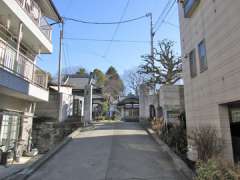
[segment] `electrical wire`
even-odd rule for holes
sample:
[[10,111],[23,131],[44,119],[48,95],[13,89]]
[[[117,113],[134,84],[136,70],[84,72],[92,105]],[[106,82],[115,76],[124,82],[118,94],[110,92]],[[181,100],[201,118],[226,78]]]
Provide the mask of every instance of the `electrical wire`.
[[179,29],[179,26],[168,21],[163,21],[164,24],[167,24],[178,29]]
[[168,0],[167,4],[165,5],[161,13],[156,21],[154,25],[154,29],[155,28],[164,15],[169,6],[171,2],[171,0]]
[[62,67],[62,72],[64,70],[63,74],[69,74],[69,72],[67,68],[68,66],[67,67],[66,55],[64,45],[63,43],[63,62],[65,67]]
[[143,41],[137,40],[121,40],[113,39],[115,40],[109,39],[98,39],[84,38],[80,38],[68,37],[63,38],[66,40],[79,41],[86,41],[101,42],[107,42],[122,43],[135,43],[139,44],[137,43],[141,44],[150,43],[150,41],[146,41],[142,40]]
[[79,19],[72,18],[68,17],[61,17],[64,19],[68,21],[72,21],[85,24],[100,25],[108,25],[121,24],[128,23],[140,20],[147,17],[147,15],[142,15],[144,16],[141,16],[134,18],[121,21],[111,22],[101,22],[87,21]]
[[[115,37],[119,29],[121,24],[119,24],[121,23],[117,24],[115,29],[112,35],[111,40],[106,49],[104,53],[103,57],[107,57],[108,54],[110,50]],[[121,22],[123,19],[127,11],[130,1],[131,0],[127,0],[127,2],[124,8],[121,16],[119,21]]]
[[155,32],[156,33],[160,28],[169,14],[174,6],[176,2],[176,0],[173,0],[171,5],[164,16],[163,17],[159,25],[156,27]]
[[71,64],[71,61],[69,53],[69,47],[67,43],[65,42],[64,41],[65,45],[65,48],[68,61],[69,65],[69,66],[71,73],[75,71],[74,70]]

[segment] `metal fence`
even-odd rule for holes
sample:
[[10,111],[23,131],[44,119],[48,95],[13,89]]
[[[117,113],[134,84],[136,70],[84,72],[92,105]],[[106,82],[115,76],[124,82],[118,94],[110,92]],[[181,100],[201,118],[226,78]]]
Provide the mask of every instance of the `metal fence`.
[[17,50],[12,47],[1,39],[0,40],[0,67],[1,67],[8,71],[13,73],[34,84],[46,89],[47,87],[48,78],[48,74],[35,65],[33,61],[21,53],[19,53],[19,57],[17,59]]

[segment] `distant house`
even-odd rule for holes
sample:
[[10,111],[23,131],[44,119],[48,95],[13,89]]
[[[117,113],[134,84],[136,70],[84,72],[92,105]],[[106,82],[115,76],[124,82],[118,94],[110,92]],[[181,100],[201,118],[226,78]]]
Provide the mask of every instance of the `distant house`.
[[58,91],[58,87],[57,85],[53,83],[49,85],[49,102],[41,102],[37,103],[36,107],[36,111],[35,115],[37,118],[41,118],[50,119],[58,122],[62,122],[73,118],[74,116],[76,121],[77,120],[81,121],[82,117],[83,117],[83,113],[84,97],[80,96],[76,96],[72,95],[72,87],[68,85],[61,85],[60,90],[60,94]]
[[120,112],[121,118],[123,121],[139,121],[139,98],[138,96],[130,95],[129,96],[125,96],[120,98],[118,104],[117,103],[117,108]]
[[[74,74],[72,75],[67,75],[67,77],[66,84],[72,86],[72,94],[75,96],[80,96],[84,97],[86,94],[87,93],[86,88],[89,83],[91,80],[91,78],[89,74],[82,74],[84,75],[78,74]],[[102,87],[99,87],[93,84],[95,83],[93,81],[92,96],[92,113],[93,119],[96,115],[97,117],[102,111],[102,105],[104,101],[104,99]]]
[[17,146],[20,157],[24,151],[31,151],[31,141],[32,121],[35,114],[35,107],[37,102],[47,102],[49,97],[49,93],[47,84],[48,80],[48,73],[36,66],[39,53],[46,54],[52,53],[53,48],[52,41],[52,28],[48,23],[47,19],[50,19],[56,22],[62,21],[60,16],[51,0],[1,0],[0,3],[0,147],[4,151]]

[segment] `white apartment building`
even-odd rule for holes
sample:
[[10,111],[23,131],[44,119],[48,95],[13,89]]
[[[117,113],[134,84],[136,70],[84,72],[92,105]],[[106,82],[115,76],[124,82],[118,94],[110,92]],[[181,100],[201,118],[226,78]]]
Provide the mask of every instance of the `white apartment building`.
[[[202,127],[213,127],[217,130],[218,134],[225,142],[223,157],[231,162],[240,160],[240,73],[240,0],[179,0],[179,9],[180,23],[181,41],[182,55],[184,58],[184,66],[185,104],[187,123],[187,127],[188,135],[197,128]],[[189,140],[189,158],[193,160],[197,160],[197,152],[193,141]]]
[[36,63],[37,58],[40,53],[48,54],[52,53],[53,47],[51,39],[52,29],[48,23],[51,18],[51,21],[60,22],[61,18],[54,5],[51,0],[0,0],[0,148],[4,151],[17,145],[21,147],[22,151],[30,149],[31,143],[31,135],[32,121],[34,114],[36,102],[48,101],[49,93],[47,88],[48,76],[46,72],[39,68]]

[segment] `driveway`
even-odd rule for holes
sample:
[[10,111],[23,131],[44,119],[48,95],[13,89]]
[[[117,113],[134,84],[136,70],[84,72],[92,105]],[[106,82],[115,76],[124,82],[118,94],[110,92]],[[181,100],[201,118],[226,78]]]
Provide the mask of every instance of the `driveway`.
[[32,180],[185,180],[186,178],[180,173],[176,169],[169,155],[161,149],[141,127],[138,123],[130,123],[119,122],[115,123],[102,123],[96,124],[96,129],[79,133],[75,138],[28,179]]

